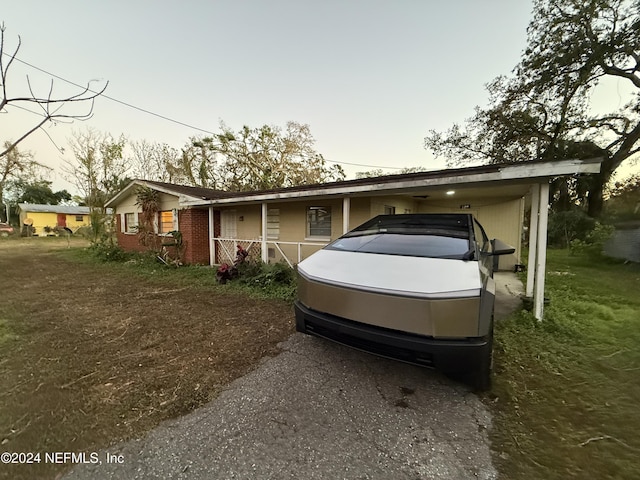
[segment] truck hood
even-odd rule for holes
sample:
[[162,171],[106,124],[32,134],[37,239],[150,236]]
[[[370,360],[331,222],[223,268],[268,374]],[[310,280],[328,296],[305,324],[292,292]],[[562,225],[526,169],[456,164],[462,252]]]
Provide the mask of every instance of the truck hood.
[[309,280],[379,293],[424,298],[451,298],[479,296],[482,285],[478,262],[449,259],[431,258],[339,251],[322,249],[298,264],[298,272]]

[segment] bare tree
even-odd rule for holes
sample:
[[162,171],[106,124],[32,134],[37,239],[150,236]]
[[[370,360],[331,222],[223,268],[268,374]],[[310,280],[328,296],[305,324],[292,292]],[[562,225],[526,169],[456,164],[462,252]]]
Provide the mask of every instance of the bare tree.
[[181,183],[182,177],[173,177],[172,173],[175,165],[179,165],[181,161],[181,154],[179,150],[164,143],[152,142],[141,140],[130,144],[133,155],[131,159],[131,173],[133,177],[138,179],[165,182]]
[[91,128],[83,132],[73,132],[73,138],[69,140],[75,159],[66,161],[63,170],[68,176],[68,180],[74,184],[84,197],[88,207],[104,212],[105,202],[118,193],[130,181],[127,176],[129,169],[129,163],[124,157],[124,149],[127,141],[122,135],[116,139],[111,134],[99,132]]
[[[38,95],[32,86],[29,76],[25,77],[28,91],[28,95],[10,96],[7,82],[9,70],[17,59],[17,55],[21,46],[21,40],[19,36],[17,47],[10,53],[5,52],[5,25],[0,23],[0,89],[2,93],[0,100],[0,113],[5,113],[12,107],[30,111],[37,114],[40,118],[34,121],[30,127],[15,140],[6,142],[0,149],[0,160],[8,155],[20,143],[47,123],[53,121],[62,121],[85,120],[91,118],[95,99],[106,90],[108,83],[101,89],[97,91],[91,90],[89,84],[74,95],[59,97],[54,94],[54,85],[52,79],[48,91],[45,95]],[[69,104],[83,104],[83,112],[70,113]]]

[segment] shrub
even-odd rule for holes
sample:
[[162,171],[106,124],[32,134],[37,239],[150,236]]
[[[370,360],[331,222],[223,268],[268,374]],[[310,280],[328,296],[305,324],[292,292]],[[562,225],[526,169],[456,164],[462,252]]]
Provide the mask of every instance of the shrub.
[[129,259],[129,254],[117,245],[107,242],[100,242],[98,243],[92,243],[88,248],[89,252],[98,259],[105,262],[123,262]]
[[596,224],[595,219],[591,218],[582,210],[576,208],[568,211],[554,212],[549,216],[548,231],[548,241],[551,246],[566,248],[575,240],[586,241],[588,235],[594,228]]
[[261,262],[243,262],[238,267],[238,283],[258,290],[270,296],[291,300],[295,297],[296,289],[296,281],[295,270],[283,262],[272,264],[265,264]]
[[584,240],[576,239],[570,242],[569,248],[572,255],[585,255],[595,257],[603,256],[604,243],[610,238],[614,231],[614,227],[610,225],[606,225],[596,222],[594,228],[586,235]]
[[91,239],[92,234],[91,229],[88,225],[84,225],[80,227],[75,231],[74,235],[79,236],[80,236],[87,239]]

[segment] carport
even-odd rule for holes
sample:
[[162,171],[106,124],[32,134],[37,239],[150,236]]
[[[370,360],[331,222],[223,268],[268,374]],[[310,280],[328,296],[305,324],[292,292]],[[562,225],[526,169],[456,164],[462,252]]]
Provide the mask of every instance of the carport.
[[260,239],[253,242],[260,244],[262,258],[266,263],[269,246],[279,248],[278,241],[271,240],[267,228],[269,223],[268,212],[273,205],[297,202],[341,199],[342,209],[342,232],[350,230],[351,204],[361,197],[405,196],[421,201],[421,211],[448,211],[472,208],[474,203],[488,198],[492,201],[519,202],[518,221],[510,221],[514,216],[501,218],[499,214],[495,215],[494,222],[509,230],[516,243],[519,252],[525,211],[530,209],[528,267],[525,295],[533,299],[533,313],[540,321],[543,317],[549,197],[549,185],[551,180],[558,177],[599,173],[602,159],[588,159],[494,164],[484,166],[385,176],[256,192],[241,192],[211,199],[181,201],[181,207],[209,207],[210,257],[213,263],[217,238],[210,232],[215,232],[214,210],[249,205],[260,206]]

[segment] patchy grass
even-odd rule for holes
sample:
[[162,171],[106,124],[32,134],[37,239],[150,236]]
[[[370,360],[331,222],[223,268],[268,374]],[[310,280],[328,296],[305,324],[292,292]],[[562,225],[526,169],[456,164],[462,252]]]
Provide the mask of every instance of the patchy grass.
[[[293,333],[293,316],[290,304],[279,300],[254,298],[215,284],[215,270],[208,268],[184,268],[172,269],[151,263],[129,264],[103,263],[86,256],[82,240],[35,238],[0,241],[0,291],[2,295],[0,314],[0,435],[1,451],[22,452],[84,452],[96,451],[120,440],[139,437],[166,419],[182,415],[215,398],[228,383],[256,367],[262,358],[278,354],[277,344]],[[25,479],[52,478],[72,465],[46,464],[4,466],[0,468],[0,479]]]
[[519,312],[496,326],[496,374],[492,395],[487,398],[495,412],[492,438],[496,461],[502,478],[512,480],[537,478],[552,479],[587,478],[610,479],[637,479],[640,454],[640,418],[637,414],[640,389],[640,266],[594,260],[581,256],[572,256],[565,250],[549,250],[546,293],[552,302],[545,308],[545,320],[540,324],[527,312]]
[[[240,265],[240,276],[221,286],[216,279],[216,270],[208,266],[181,266],[177,268],[165,265],[158,261],[153,253],[147,254],[127,254],[116,261],[109,261],[110,269],[152,281],[170,282],[180,285],[196,286],[210,288],[222,293],[240,293],[256,299],[274,299],[292,303],[296,294],[296,284],[295,271],[284,263],[266,264],[259,262],[247,262]],[[106,259],[102,253],[95,255],[95,249],[71,249],[60,253],[67,259],[90,265],[102,265]],[[116,251],[109,248],[109,252]]]

